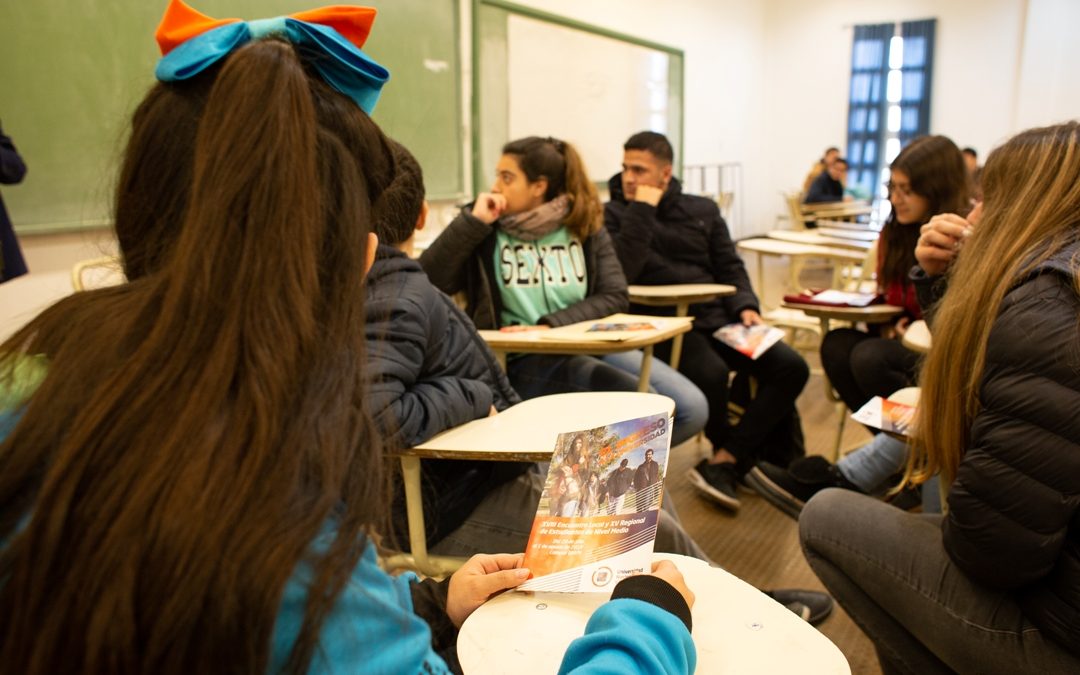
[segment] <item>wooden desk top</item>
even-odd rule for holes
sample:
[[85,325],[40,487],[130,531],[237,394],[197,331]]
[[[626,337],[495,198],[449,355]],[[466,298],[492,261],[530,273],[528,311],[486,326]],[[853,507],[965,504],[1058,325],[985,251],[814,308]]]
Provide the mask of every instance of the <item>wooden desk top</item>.
[[925,320],[918,320],[911,323],[905,333],[902,337],[901,341],[904,346],[913,351],[924,354],[929,352],[932,344],[932,337]]
[[510,461],[549,461],[555,450],[557,437],[561,433],[592,428],[625,420],[663,413],[674,414],[674,400],[657,394],[630,392],[587,392],[551,395],[524,401],[495,416],[479,419],[443,432],[426,442],[402,453],[427,458],[435,458]]
[[[692,609],[693,635],[697,651],[699,673],[717,674],[732,673],[782,673],[786,672],[844,674],[851,672],[844,655],[829,639],[794,614],[742,580],[721,569],[692,558],[657,553],[655,559],[669,559],[677,565],[697,599]],[[583,634],[588,618],[610,595],[601,593],[506,592],[488,601],[473,613],[462,626],[457,643],[459,658],[464,671],[470,675],[556,673],[569,642]]]
[[754,238],[740,241],[736,245],[738,249],[773,255],[780,255],[827,258],[854,263],[862,262],[866,253],[848,248],[840,248],[798,243],[765,238]]
[[826,213],[830,214],[839,213],[845,215],[866,215],[872,213],[872,206],[866,202],[854,201],[839,201],[837,202],[822,202],[818,203],[802,204],[802,210],[806,215],[813,216],[818,216]]
[[[614,315],[605,318],[583,322],[555,329],[512,332],[493,330],[482,330],[478,331],[490,348],[496,351],[515,353],[584,354],[604,354],[628,351],[659,343],[689,331],[692,326],[692,318],[660,317],[641,315]],[[592,339],[580,333],[593,324],[608,322],[621,322],[640,321],[662,326],[653,330],[634,331],[632,336],[622,340],[602,340],[603,333],[597,333],[598,338]],[[579,336],[580,339],[555,339],[550,335],[556,331],[562,331],[569,335]]]
[[642,305],[651,306],[670,306],[685,302],[692,304],[708,301],[718,297],[736,294],[737,290],[734,286],[719,284],[675,284],[673,285],[631,285],[628,289],[631,302]]
[[884,304],[871,305],[864,307],[847,307],[785,302],[781,305],[785,308],[799,310],[810,316],[834,320],[840,320],[856,322],[877,323],[887,322],[901,315],[904,311],[902,307]]
[[870,249],[873,244],[873,240],[868,241],[855,238],[835,237],[827,235],[817,230],[804,230],[800,231],[786,230],[774,230],[767,233],[768,238],[797,243],[842,248],[850,248],[855,250],[866,251]]

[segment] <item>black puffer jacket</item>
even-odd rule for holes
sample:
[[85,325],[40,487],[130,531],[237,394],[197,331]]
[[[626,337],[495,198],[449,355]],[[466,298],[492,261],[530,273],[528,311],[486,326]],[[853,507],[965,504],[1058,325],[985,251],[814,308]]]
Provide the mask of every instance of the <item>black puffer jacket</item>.
[[985,368],[979,394],[981,409],[974,421],[971,445],[962,460],[949,497],[949,513],[943,525],[943,543],[953,562],[976,581],[987,586],[1012,592],[1028,618],[1043,632],[1073,652],[1080,654],[1080,304],[1070,260],[1080,247],[1061,252],[1007,294],[989,335]]
[[[739,314],[746,309],[760,310],[743,263],[736,251],[725,223],[716,204],[710,200],[682,193],[679,181],[673,178],[656,208],[638,201],[628,202],[623,193],[620,172],[609,181],[611,200],[605,205],[605,224],[615,243],[615,249],[629,283],[647,285],[694,283],[718,283],[736,286],[736,294],[690,307],[689,314],[695,317],[694,329],[711,332],[722,326],[739,320]],[[631,308],[641,313],[657,314],[659,308]]]
[[[367,370],[371,383],[368,392],[368,408],[385,435],[389,448],[412,447],[447,429],[488,415],[492,406],[501,411],[520,401],[493,355],[465,314],[431,284],[418,263],[392,247],[380,245],[367,281],[366,326]],[[479,461],[427,460],[421,463],[428,540],[431,545],[461,524],[491,489],[525,472],[529,464]],[[392,512],[394,528],[400,544],[406,544],[406,522],[403,495],[397,494]]]
[[[466,298],[466,311],[479,329],[495,329],[500,327],[501,299],[496,283],[494,270],[495,236],[494,226],[486,224],[471,215],[467,206],[420,257],[420,264],[436,287],[449,295],[464,291]],[[599,318],[627,310],[629,304],[626,280],[607,232],[602,228],[582,242],[587,274],[585,299],[571,306],[541,317],[538,323],[556,327]]]

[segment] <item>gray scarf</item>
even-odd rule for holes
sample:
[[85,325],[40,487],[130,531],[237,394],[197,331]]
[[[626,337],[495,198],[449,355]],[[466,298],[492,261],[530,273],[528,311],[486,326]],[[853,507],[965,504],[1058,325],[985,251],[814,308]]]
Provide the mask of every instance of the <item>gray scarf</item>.
[[563,194],[528,211],[509,216],[499,218],[496,225],[504,232],[522,241],[536,241],[553,232],[561,226],[570,209],[570,200],[567,194]]

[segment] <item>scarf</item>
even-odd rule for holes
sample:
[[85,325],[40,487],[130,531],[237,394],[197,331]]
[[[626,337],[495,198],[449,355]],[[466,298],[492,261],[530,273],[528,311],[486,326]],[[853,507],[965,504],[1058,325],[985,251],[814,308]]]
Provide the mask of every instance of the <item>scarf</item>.
[[500,229],[509,235],[521,240],[530,242],[539,240],[558,229],[570,210],[570,200],[567,194],[563,194],[528,211],[499,218],[497,225]]

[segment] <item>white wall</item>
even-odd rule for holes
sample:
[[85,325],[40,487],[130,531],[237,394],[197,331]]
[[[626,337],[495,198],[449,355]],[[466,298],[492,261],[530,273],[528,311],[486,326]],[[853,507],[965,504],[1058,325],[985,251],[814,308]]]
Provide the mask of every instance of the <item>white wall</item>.
[[1037,126],[1048,125],[1080,117],[1080,40],[1076,40],[1076,31],[1080,24],[1080,3],[1076,0],[1028,0],[1029,9],[1026,22],[1019,69],[1018,89],[1014,109],[1016,130]]

